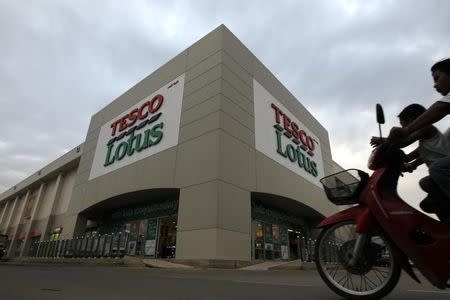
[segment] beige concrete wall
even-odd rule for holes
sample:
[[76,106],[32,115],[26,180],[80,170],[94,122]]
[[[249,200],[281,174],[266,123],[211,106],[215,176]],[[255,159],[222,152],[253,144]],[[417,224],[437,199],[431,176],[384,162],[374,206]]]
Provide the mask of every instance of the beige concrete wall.
[[53,202],[52,201],[52,197],[55,191],[56,187],[56,178],[50,181],[45,185],[41,200],[38,209],[36,213],[36,220],[39,220],[47,218],[51,215],[51,211]]
[[16,205],[16,207],[12,213],[13,213],[11,221],[10,226],[15,227],[19,224],[22,216],[23,208],[24,210],[25,200],[26,196],[25,195],[21,195],[23,196],[20,196]]
[[73,169],[64,174],[63,177],[61,190],[59,195],[55,200],[54,209],[53,207],[52,215],[59,215],[63,214],[67,211],[75,182],[77,170]]
[[[223,35],[224,70],[223,77],[226,84],[223,88],[223,93],[227,99],[231,100],[237,109],[233,109],[235,116],[227,112],[226,116],[235,123],[236,128],[233,132],[248,132],[247,138],[239,137],[235,133],[232,137],[254,147],[254,117],[252,111],[254,103],[253,88],[253,77],[309,129],[320,139],[325,174],[331,174],[335,169],[335,164],[332,160],[328,134],[326,130],[263,64],[228,30],[224,30]],[[336,211],[335,207],[331,205],[325,196],[322,189],[312,184],[308,181],[280,165],[274,161],[253,148],[249,149],[249,153],[253,151],[253,155],[246,154],[247,161],[251,161],[254,166],[253,173],[238,167],[242,164],[238,161],[232,169],[236,174],[229,177],[236,181],[244,182],[247,188],[254,187],[253,191],[280,195],[304,203],[324,215],[328,215]],[[226,166],[231,166],[227,159],[233,160],[237,155],[232,155],[224,160]],[[245,182],[251,178],[255,182]],[[226,128],[221,128],[230,133]],[[241,114],[236,115],[237,111]]]
[[[177,242],[177,258],[250,259],[251,216],[250,197],[252,191],[276,194],[305,203],[325,215],[333,211],[323,195],[323,191],[255,150],[255,130],[253,90],[253,77],[257,80],[293,114],[299,117],[305,125],[319,137],[322,143],[322,154],[326,174],[333,168],[327,132],[318,122],[251,52],[225,27],[220,26],[132,88],[92,117],[67,213],[65,228],[75,229],[75,223],[79,212],[97,203],[114,196],[138,190],[166,187],[180,188]],[[101,126],[129,107],[179,75],[185,73],[185,82],[180,125],[179,142],[177,146],[91,180],[88,179]],[[144,177],[145,170],[158,170],[158,173],[147,172]]]
[[[174,171],[177,152],[175,147],[159,153],[96,178],[88,180],[101,126],[115,117],[120,113],[180,75],[184,73],[186,65],[187,55],[186,50],[136,85],[92,117],[78,170],[74,188],[68,210],[68,215],[75,215],[94,204],[116,195],[143,189],[174,187]],[[158,172],[151,172],[147,170],[158,170]]]
[[14,200],[9,200],[11,201],[5,201],[3,219],[1,220],[0,227],[0,233],[4,233],[6,230],[7,223],[9,219],[11,212]]
[[[27,199],[24,199],[23,208],[21,212],[20,211],[21,218],[19,222],[21,224],[30,223],[31,213],[34,207],[37,203],[38,198],[37,200],[38,189],[33,189],[32,191],[31,189]],[[32,205],[31,203],[31,211],[28,212],[26,212],[30,214],[27,217],[25,214],[26,207],[30,204],[28,204],[29,201],[33,201]],[[34,201],[32,200],[34,197]]]
[[[78,168],[75,175],[74,171],[65,174],[60,196],[55,204],[53,213],[57,215],[55,226],[64,226],[63,237],[70,238],[75,231],[78,213],[95,204],[114,196],[139,190],[157,188],[180,188],[177,242],[177,258],[241,259],[248,260],[251,256],[251,192],[261,192],[280,195],[306,204],[324,215],[334,212],[334,208],[328,203],[321,189],[255,150],[255,129],[253,87],[253,77],[293,114],[321,139],[325,174],[331,173],[336,169],[331,154],[327,131],[246,47],[225,27],[220,26],[147,77],[92,117]],[[135,103],[185,72],[185,82],[178,145],[132,164],[93,179],[88,179],[101,126]],[[43,219],[51,214],[50,196],[55,188],[53,179],[47,185],[37,219]]]

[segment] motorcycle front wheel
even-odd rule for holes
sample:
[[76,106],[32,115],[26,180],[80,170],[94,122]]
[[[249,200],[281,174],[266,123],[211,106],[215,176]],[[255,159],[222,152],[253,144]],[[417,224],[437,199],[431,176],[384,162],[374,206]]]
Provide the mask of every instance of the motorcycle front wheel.
[[315,255],[314,259],[319,273],[324,282],[337,294],[347,299],[356,299],[373,300],[382,298],[392,291],[398,282],[401,271],[393,256],[389,245],[382,235],[371,236],[365,245],[359,259],[354,263],[350,263],[358,234],[356,232],[356,225],[354,221],[339,222],[323,229],[318,238],[315,247]]

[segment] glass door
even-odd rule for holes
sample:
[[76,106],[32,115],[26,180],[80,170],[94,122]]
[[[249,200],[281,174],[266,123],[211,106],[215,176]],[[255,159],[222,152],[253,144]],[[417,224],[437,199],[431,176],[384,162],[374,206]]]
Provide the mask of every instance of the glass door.
[[138,233],[138,221],[135,221],[127,223],[123,226],[126,228],[125,231],[126,233],[128,230],[128,241],[127,254],[132,256],[136,255],[136,249]]
[[177,216],[172,216],[168,217],[159,218],[159,233],[158,238],[157,257],[162,258],[175,258],[176,242],[177,220]]
[[137,236],[136,253],[137,256],[144,256],[145,252],[145,243],[147,231],[148,221],[147,219],[143,219],[145,220],[140,220],[138,223],[138,232]]

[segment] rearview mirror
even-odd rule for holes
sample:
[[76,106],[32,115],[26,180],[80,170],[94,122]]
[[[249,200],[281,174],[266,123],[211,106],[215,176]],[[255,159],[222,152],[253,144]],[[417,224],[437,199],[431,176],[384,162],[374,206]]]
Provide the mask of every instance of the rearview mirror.
[[376,104],[376,113],[377,123],[382,124],[386,123],[385,122],[384,114],[382,106],[380,104]]

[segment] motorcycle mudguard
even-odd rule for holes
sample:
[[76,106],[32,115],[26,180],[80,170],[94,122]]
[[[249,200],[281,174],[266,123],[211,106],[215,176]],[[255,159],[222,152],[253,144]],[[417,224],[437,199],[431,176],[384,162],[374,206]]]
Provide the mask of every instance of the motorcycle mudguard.
[[[363,216],[367,216],[368,210],[368,208],[364,206],[359,205],[347,209],[333,215],[325,219],[315,227],[320,228],[321,228],[344,221],[355,220],[359,228],[360,222],[361,221],[363,221],[362,223],[366,223],[361,219]],[[362,227],[366,227],[369,225],[364,225],[366,226],[362,226]],[[361,229],[356,231],[361,232]],[[368,228],[363,228],[366,229]]]

